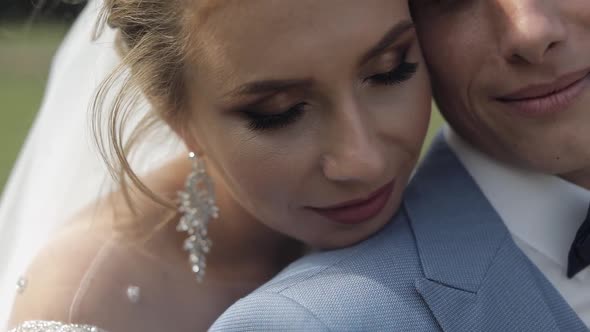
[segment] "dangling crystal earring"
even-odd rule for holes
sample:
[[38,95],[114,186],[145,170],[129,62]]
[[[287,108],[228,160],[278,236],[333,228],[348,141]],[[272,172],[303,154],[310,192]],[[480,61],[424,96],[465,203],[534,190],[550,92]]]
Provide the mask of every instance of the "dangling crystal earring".
[[185,190],[178,193],[180,204],[179,211],[182,215],[176,230],[183,232],[187,232],[189,236],[184,243],[184,250],[189,251],[189,261],[198,281],[202,281],[205,273],[206,263],[206,255],[210,250],[212,243],[208,236],[207,229],[210,221],[217,218],[219,209],[216,204],[213,183],[206,171],[204,163],[193,151],[188,154],[192,164],[192,170],[185,183]]

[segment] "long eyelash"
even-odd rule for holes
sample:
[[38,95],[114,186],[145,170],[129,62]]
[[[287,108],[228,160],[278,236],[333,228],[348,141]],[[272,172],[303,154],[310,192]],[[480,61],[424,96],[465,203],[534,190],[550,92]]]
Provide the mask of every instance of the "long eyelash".
[[243,112],[249,121],[248,128],[254,131],[259,131],[279,129],[287,126],[295,122],[302,116],[304,111],[303,108],[306,104],[301,103],[292,107],[288,110],[282,113],[266,115],[250,111]]
[[401,83],[406,81],[413,77],[417,71],[418,67],[418,63],[412,63],[404,61],[391,71],[384,73],[371,76],[366,80],[370,80],[373,83],[385,85],[393,85]]

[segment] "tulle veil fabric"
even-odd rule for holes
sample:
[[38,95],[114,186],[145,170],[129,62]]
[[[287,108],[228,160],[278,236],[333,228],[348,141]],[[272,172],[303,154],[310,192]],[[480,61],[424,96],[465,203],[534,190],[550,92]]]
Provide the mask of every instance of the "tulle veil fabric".
[[[30,131],[0,200],[0,331],[7,323],[11,306],[16,294],[16,282],[25,271],[27,266],[55,229],[64,223],[73,213],[98,198],[110,189],[108,173],[95,147],[89,121],[89,107],[95,95],[97,87],[120,61],[114,46],[115,32],[107,27],[98,40],[91,41],[102,0],[91,0],[74,24],[54,57],[42,106]],[[181,151],[181,144],[167,133],[163,137],[144,144],[145,154],[139,154],[134,163],[140,172],[155,168]]]

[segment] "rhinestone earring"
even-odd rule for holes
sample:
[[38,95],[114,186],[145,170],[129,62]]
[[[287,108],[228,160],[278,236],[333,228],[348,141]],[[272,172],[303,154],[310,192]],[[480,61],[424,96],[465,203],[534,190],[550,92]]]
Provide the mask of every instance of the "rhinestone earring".
[[217,218],[219,209],[216,204],[214,189],[212,181],[206,171],[203,160],[197,156],[194,152],[189,152],[189,158],[192,164],[192,170],[186,181],[184,191],[178,192],[179,202],[179,211],[182,215],[177,226],[177,230],[181,232],[187,232],[189,236],[185,241],[183,247],[189,254],[189,261],[198,281],[202,281],[205,273],[206,263],[206,255],[210,250],[212,243],[208,236],[208,225],[211,220]]

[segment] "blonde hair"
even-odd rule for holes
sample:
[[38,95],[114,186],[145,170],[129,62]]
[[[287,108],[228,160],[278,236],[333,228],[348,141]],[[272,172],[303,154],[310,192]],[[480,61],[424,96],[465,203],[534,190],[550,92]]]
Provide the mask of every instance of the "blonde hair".
[[[121,63],[100,86],[91,109],[93,131],[99,151],[108,168],[111,175],[119,186],[131,211],[137,216],[132,192],[137,192],[165,207],[175,211],[175,203],[169,199],[159,196],[144,184],[131,166],[129,157],[145,137],[157,129],[163,122],[173,125],[182,122],[183,111],[187,105],[185,68],[189,43],[187,5],[187,0],[105,0],[93,38],[97,39],[106,24],[117,30],[117,49],[121,57]],[[128,128],[130,123],[141,103],[147,99],[150,109],[132,128]]]

